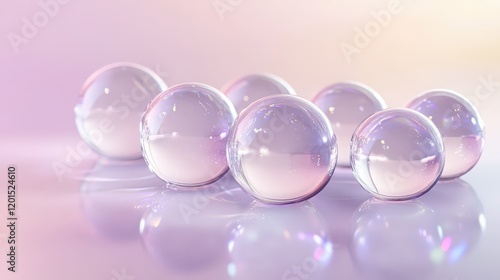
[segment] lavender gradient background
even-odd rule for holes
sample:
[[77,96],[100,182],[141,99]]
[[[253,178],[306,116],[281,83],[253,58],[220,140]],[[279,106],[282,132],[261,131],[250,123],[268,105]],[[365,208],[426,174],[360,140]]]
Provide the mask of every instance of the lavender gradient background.
[[[277,0],[233,1],[236,5],[220,17],[213,6],[213,0],[183,1],[115,1],[67,1],[26,44],[21,44],[16,52],[9,39],[10,32],[21,34],[24,17],[30,19],[42,9],[37,1],[4,0],[0,4],[0,92],[3,98],[0,104],[0,179],[7,165],[13,163],[18,166],[20,228],[18,232],[19,273],[7,273],[3,255],[6,249],[4,219],[6,206],[4,178],[0,198],[0,279],[114,279],[111,270],[125,268],[138,279],[183,279],[182,273],[150,265],[151,261],[140,242],[117,240],[97,234],[82,212],[79,180],[65,178],[60,181],[52,169],[53,162],[64,162],[70,148],[74,148],[80,141],[74,122],[73,110],[81,85],[93,71],[106,64],[118,61],[133,61],[150,67],[166,80],[167,85],[193,81],[204,83],[219,88],[229,80],[251,73],[260,72],[274,73],[288,81],[295,89],[298,95],[309,99],[328,84],[344,80],[358,80],[370,86],[382,95],[389,107],[402,106],[414,95],[432,88],[449,88],[475,100],[487,128],[485,153],[476,167],[463,178],[471,185],[482,203],[488,224],[487,229],[468,256],[448,274],[444,272],[428,279],[497,279],[500,271],[495,263],[500,257],[498,241],[500,225],[494,214],[500,211],[500,191],[497,187],[500,149],[496,145],[500,140],[498,113],[500,89],[500,2],[495,0],[435,1],[400,1],[400,12],[393,14],[389,23],[348,61],[339,46],[344,42],[352,45],[357,28],[363,29],[374,17],[370,14],[387,8],[389,1],[319,1]],[[334,267],[342,279],[353,279],[356,269],[340,248]],[[206,279],[224,274],[225,269],[213,264],[204,270],[192,272],[187,279]],[[78,177],[95,164],[96,155],[87,155],[67,175]],[[328,213],[343,213],[351,209],[340,221],[348,221],[356,206],[318,203],[316,208],[333,207]],[[345,229],[338,224],[333,224],[334,238]],[[484,85],[489,78],[495,82]],[[104,207],[112,201],[99,204]]]

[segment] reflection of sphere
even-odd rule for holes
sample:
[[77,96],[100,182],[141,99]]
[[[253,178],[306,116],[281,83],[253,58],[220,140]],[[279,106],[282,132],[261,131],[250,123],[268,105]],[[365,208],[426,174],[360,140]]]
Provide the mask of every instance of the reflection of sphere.
[[220,196],[221,188],[216,182],[208,186],[196,188],[169,187],[155,196],[153,206],[150,211],[146,212],[141,221],[141,232],[143,243],[147,251],[157,260],[168,267],[183,270],[197,269],[208,265],[220,258],[226,253],[226,228],[230,219],[238,214],[246,205],[215,199]]
[[429,119],[417,112],[407,109],[388,109],[378,112],[365,119],[357,128],[352,138],[351,155],[353,172],[363,188],[378,198],[392,200],[410,199],[421,195],[430,189],[436,182],[443,169],[445,159],[443,144],[439,132]]
[[486,223],[482,205],[479,199],[472,188],[465,181],[459,180],[439,182],[433,189],[424,196],[418,199],[434,210],[436,218],[436,228],[438,229],[441,246],[432,252],[432,258],[434,262],[442,264],[456,264],[466,253],[472,249],[479,239],[485,227]]
[[298,204],[277,206],[263,205],[256,203],[232,226],[231,239],[228,244],[228,248],[232,262],[228,266],[228,274],[234,279],[246,279],[250,280],[261,279],[327,279],[326,270],[332,258],[333,248],[327,237],[327,229],[324,225],[323,219],[319,217],[313,205],[308,202],[303,202]]
[[350,241],[352,237],[352,229],[351,225],[352,217],[362,203],[368,199],[370,195],[360,187],[358,182],[354,177],[351,171],[337,168],[331,179],[325,188],[317,195],[310,200],[315,206],[325,219],[329,227],[332,242],[336,245],[347,245]]
[[352,136],[357,126],[365,119],[372,114],[386,108],[386,104],[379,94],[372,89],[360,83],[354,82],[343,82],[331,85],[324,89],[314,98],[313,102],[323,111],[330,121],[337,137],[338,153],[339,153],[337,165],[342,166],[350,167],[350,145]]
[[241,205],[248,205],[255,200],[242,189],[240,184],[236,180],[231,172],[227,172],[223,177],[213,184],[218,186],[222,190],[217,195],[213,196],[213,199],[223,202],[234,203]]
[[282,94],[289,94],[294,95],[296,94],[293,88],[283,79],[273,75],[267,74],[254,74],[242,77],[225,85],[223,91],[235,106],[237,112],[240,112],[252,103],[262,98],[273,95]]
[[438,129],[444,142],[446,157],[446,162],[442,173],[441,178],[446,179],[458,177],[468,172],[478,161],[481,155],[484,143],[485,131],[484,124],[476,108],[467,100],[457,93],[447,90],[431,90],[416,97],[410,101],[407,107],[415,110],[423,114],[431,120]]
[[75,106],[76,122],[80,135],[95,151],[106,156],[119,159],[133,159],[141,157],[141,150],[138,127],[142,115],[147,105],[154,97],[167,88],[163,80],[155,73],[146,67],[133,63],[115,63],[100,68],[89,77],[82,88],[79,99],[79,103]]
[[114,239],[131,239],[139,237],[139,224],[143,213],[148,205],[148,200],[157,189],[165,184],[162,181],[149,171],[144,161],[140,160],[132,162],[117,162],[102,160],[86,176],[81,186],[81,198],[83,210],[86,216],[99,232]]
[[236,111],[228,99],[220,92],[214,88],[201,84],[181,84],[170,88],[156,97],[148,106],[143,115],[141,126],[141,141],[144,156],[152,170],[165,181],[173,184],[185,186],[200,186],[213,182],[223,176],[228,169],[226,154],[227,135],[236,117]]
[[355,228],[351,248],[352,256],[362,272],[376,274],[380,279],[424,279],[424,275],[416,272],[430,273],[433,268],[440,268],[435,272],[441,275],[458,262],[477,243],[486,223],[481,203],[472,188],[463,180],[440,182],[424,196],[415,201],[411,201],[403,203],[390,203],[373,200],[366,201],[355,216]]
[[335,136],[328,121],[325,116],[314,104],[300,97],[291,95],[275,95],[261,99],[247,107],[239,116],[229,135],[227,149],[229,166],[236,179],[249,194],[262,201],[275,204],[298,202],[312,197],[324,187],[330,178],[335,166],[337,158],[337,152]]
[[370,199],[361,206],[358,212],[354,216],[354,232],[350,250],[351,256],[365,279],[411,279],[420,280],[431,274],[435,267],[430,257],[433,251],[440,246],[439,241],[439,234],[434,224],[435,220],[431,210],[422,204],[416,201],[398,202],[384,202],[374,199]]

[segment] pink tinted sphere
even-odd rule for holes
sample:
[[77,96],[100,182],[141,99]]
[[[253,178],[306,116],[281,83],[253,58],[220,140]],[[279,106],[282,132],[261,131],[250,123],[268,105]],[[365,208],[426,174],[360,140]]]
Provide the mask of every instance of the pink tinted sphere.
[[156,96],[168,88],[163,80],[151,70],[143,66],[132,63],[115,63],[103,67],[92,74],[83,85],[77,105],[75,106],[76,124],[79,132],[84,141],[92,147],[98,153],[107,157],[118,159],[136,159],[142,157],[141,150],[139,128],[141,116],[149,102]]
[[226,158],[226,146],[228,133],[236,117],[236,111],[228,99],[220,92],[214,88],[201,84],[181,84],[171,88],[156,97],[148,107],[143,116],[141,127],[141,139],[144,156],[151,170],[166,182],[183,186],[198,186],[210,183],[216,180],[226,173],[228,169]]
[[351,160],[353,173],[364,189],[377,198],[389,200],[399,200],[410,199],[422,195],[436,183],[444,167],[445,157],[443,143],[438,130],[424,115],[409,109],[387,109],[376,113],[369,117],[360,124],[354,133],[351,148]]
[[288,94],[295,95],[294,89],[283,79],[274,75],[268,74],[252,74],[240,78],[227,84],[222,91],[223,91],[233,104],[238,112],[240,112],[252,103],[264,97],[280,94]]
[[333,172],[337,158],[336,138],[325,115],[312,103],[300,97],[291,95],[277,95],[264,98],[252,104],[240,114],[229,136],[228,143],[228,160],[230,168],[235,178],[249,194],[264,202],[280,204],[297,202],[311,197],[321,190],[329,180]]
[[338,163],[339,166],[350,167],[350,149],[351,139],[355,129],[362,121],[372,114],[386,108],[384,100],[372,89],[362,84],[355,82],[344,82],[331,85],[319,92],[313,101],[325,114],[331,123],[333,129],[337,138],[337,143],[339,152]]
[[407,107],[422,113],[430,119],[438,129],[442,137],[444,143],[446,154],[446,163],[441,178],[444,179],[456,178],[470,171],[479,160],[481,156],[485,137],[485,126],[476,108],[467,100],[457,93],[447,90],[432,90],[419,95],[408,103]]

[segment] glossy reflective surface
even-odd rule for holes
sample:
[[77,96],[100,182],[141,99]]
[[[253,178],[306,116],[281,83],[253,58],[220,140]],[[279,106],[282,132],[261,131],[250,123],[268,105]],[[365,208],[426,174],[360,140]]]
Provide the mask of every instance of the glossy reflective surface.
[[444,142],[447,160],[441,178],[444,179],[456,178],[471,170],[480,158],[484,144],[485,138],[485,126],[479,113],[472,103],[467,100],[459,94],[448,90],[433,90],[424,93],[416,97],[409,102],[407,107],[415,110],[427,116],[436,126],[439,130]]
[[[334,256],[334,248],[329,237],[325,219],[316,209],[313,204],[306,202],[295,204],[277,206],[273,205],[266,205],[256,202],[231,223],[229,240],[227,245],[230,259],[228,274],[234,279],[274,279],[315,278],[324,279],[328,278],[328,265]],[[287,255],[289,249],[296,253],[294,257]]]
[[101,159],[96,164],[86,175],[82,181],[80,189],[82,211],[96,232],[111,239],[124,240],[132,240],[139,237],[139,233],[137,227],[143,213],[149,206],[149,202],[154,194],[166,184],[163,181],[149,171],[147,166],[144,160],[129,161],[125,162],[105,160]]
[[181,84],[173,87],[161,94],[150,103],[143,116],[141,124],[141,140],[144,156],[152,171],[165,181],[171,183],[184,186],[197,186],[209,183],[221,177],[228,169],[226,158],[226,146],[228,133],[236,117],[236,111],[228,99],[216,89],[202,84]]
[[81,136],[95,151],[105,156],[118,159],[135,159],[141,157],[141,150],[138,127],[140,122],[141,116],[149,102],[156,96],[167,88],[163,80],[151,70],[143,66],[133,63],[116,63],[102,67],[91,75],[83,85],[79,98],[78,103],[75,107],[76,123]]
[[294,95],[296,94],[293,88],[283,79],[274,75],[268,74],[254,74],[242,77],[225,85],[222,91],[224,92],[234,105],[237,111],[240,112],[254,102],[264,97],[280,94],[289,94]]
[[[446,279],[489,279],[499,271],[495,261],[499,256],[497,237],[500,232],[500,221],[494,217],[499,210],[500,190],[492,183],[496,170],[494,158],[486,155],[477,168],[462,180],[439,182],[426,194],[416,199],[403,202],[389,202],[377,200],[364,191],[349,170],[337,169],[324,189],[308,201],[286,205],[263,205],[244,193],[229,173],[210,185],[198,188],[181,188],[167,185],[148,170],[146,163],[139,161],[127,162],[100,160],[83,164],[71,172],[86,174],[82,180],[65,178],[61,181],[44,169],[50,161],[43,155],[33,156],[30,162],[18,162],[20,198],[19,239],[25,246],[19,246],[17,253],[24,261],[19,263],[19,278],[13,278],[0,269],[2,279],[181,279],[297,279],[346,279],[350,280],[397,279],[441,280]],[[47,258],[47,251],[66,256],[58,259],[60,270],[47,269],[54,260]],[[92,267],[76,273],[76,267]],[[6,241],[2,241],[0,249],[4,250]],[[48,151],[60,149],[57,144]],[[28,168],[33,176],[25,176]]]
[[[434,279],[436,274],[447,273],[450,268],[460,264],[461,260],[476,243],[485,228],[485,218],[482,205],[469,185],[462,181],[456,181],[449,183],[438,183],[435,188],[425,195],[416,200],[396,203],[387,203],[372,199],[365,202],[358,210],[353,217],[353,238],[350,244],[351,255],[367,279],[386,279],[395,277],[397,279]],[[442,202],[446,196],[447,203]],[[412,270],[412,274],[407,273]]]
[[350,146],[353,133],[357,126],[365,119],[372,114],[386,108],[386,104],[380,95],[372,89],[365,85],[355,82],[344,82],[331,85],[320,91],[312,101],[323,111],[330,121],[333,129],[337,138],[338,150],[338,166],[350,167]]
[[328,121],[322,112],[310,102],[300,97],[288,95],[277,95],[262,99],[258,102],[252,104],[240,114],[229,135],[227,151],[229,164],[231,171],[237,180],[248,193],[263,201],[271,203],[286,203],[302,201],[314,195],[324,187],[333,172],[337,158],[337,150],[335,137]]
[[351,159],[353,172],[363,188],[378,198],[391,200],[410,199],[421,195],[434,185],[442,172],[445,161],[444,149],[442,140],[437,129],[424,115],[408,109],[388,109],[374,114],[361,123],[354,133],[351,148]]
[[[230,177],[210,185],[198,188],[180,188],[173,186],[169,186],[165,189],[159,191],[152,197],[151,208],[145,212],[140,222],[139,229],[144,247],[156,262],[172,269],[188,273],[192,270],[203,269],[215,263],[220,259],[228,262],[227,253],[223,250],[227,245],[227,225],[252,201],[248,197],[242,201],[236,198],[240,190],[227,183],[231,182]],[[224,197],[231,199],[220,199]]]

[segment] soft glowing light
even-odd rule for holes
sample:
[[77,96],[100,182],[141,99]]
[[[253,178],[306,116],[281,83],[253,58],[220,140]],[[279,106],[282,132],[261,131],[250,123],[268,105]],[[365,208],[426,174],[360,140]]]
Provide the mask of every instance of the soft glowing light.
[[478,218],[479,219],[479,223],[482,231],[484,231],[486,228],[486,219],[484,214],[480,214]]
[[449,262],[451,263],[455,263],[462,257],[465,252],[467,248],[467,244],[465,243],[461,243],[450,251],[449,256]]
[[452,242],[452,239],[450,237],[446,237],[441,244],[441,249],[445,252],[447,252],[451,246]]
[[363,237],[362,237],[358,239],[358,243],[361,245],[365,245],[366,243],[366,239]]
[[443,237],[443,231],[441,226],[439,224],[437,228],[437,229],[439,237],[441,240]]
[[151,219],[150,222],[153,227],[156,228],[160,225],[161,221],[161,217],[155,217]]
[[237,268],[235,264],[233,263],[229,263],[227,267],[227,272],[230,277],[235,277],[237,272]]
[[139,230],[140,234],[142,234],[144,230],[145,226],[145,221],[146,220],[142,219],[141,218],[139,226]]
[[265,147],[261,147],[259,151],[261,156],[265,156],[269,155],[269,149]]
[[435,263],[441,263],[444,258],[445,254],[443,251],[437,248],[431,252],[431,260]]
[[231,253],[233,251],[234,247],[234,242],[232,239],[230,242],[229,240],[228,247],[228,251]]
[[319,249],[318,247],[314,254],[314,258],[317,260],[320,260],[323,255],[324,251],[320,246]]

